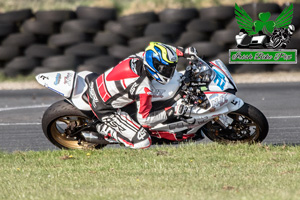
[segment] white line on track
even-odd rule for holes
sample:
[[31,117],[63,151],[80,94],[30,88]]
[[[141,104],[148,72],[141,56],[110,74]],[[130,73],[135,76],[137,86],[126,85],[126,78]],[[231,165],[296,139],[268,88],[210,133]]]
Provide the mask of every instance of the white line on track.
[[288,119],[300,118],[300,116],[271,116],[266,118],[273,119],[285,119],[283,118]]
[[41,123],[39,122],[35,122],[37,123],[0,123],[0,126],[15,126],[30,125],[41,125]]
[[3,111],[17,110],[24,109],[40,108],[48,107],[52,104],[47,104],[49,105],[39,105],[25,106],[14,107],[0,108],[0,112]]

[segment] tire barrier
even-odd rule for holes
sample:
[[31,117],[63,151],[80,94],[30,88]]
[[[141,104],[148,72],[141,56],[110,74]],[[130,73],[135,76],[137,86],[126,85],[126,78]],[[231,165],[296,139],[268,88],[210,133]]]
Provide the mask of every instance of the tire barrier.
[[[0,14],[0,70],[7,76],[34,74],[51,71],[72,69],[77,71],[88,70],[101,73],[108,68],[115,65],[121,60],[134,53],[144,50],[150,41],[159,41],[176,46],[195,46],[202,58],[209,60],[219,58],[228,66],[228,48],[236,48],[235,37],[239,32],[239,28],[235,18],[234,6],[222,6],[197,9],[193,8],[173,9],[166,9],[158,13],[152,12],[137,13],[125,16],[118,16],[116,8],[106,8],[81,6],[74,10],[55,10],[34,12],[30,9],[12,11]],[[240,6],[252,17],[256,17],[261,12],[271,12],[271,20],[275,20],[288,5],[279,5],[275,3],[248,3]],[[299,64],[295,65],[263,65],[229,65],[230,71],[238,73],[270,71],[289,71],[300,70]],[[300,3],[294,3],[293,25],[295,25],[296,30],[287,48],[293,48],[300,49]],[[180,59],[178,65],[180,70],[188,64],[185,60]]]

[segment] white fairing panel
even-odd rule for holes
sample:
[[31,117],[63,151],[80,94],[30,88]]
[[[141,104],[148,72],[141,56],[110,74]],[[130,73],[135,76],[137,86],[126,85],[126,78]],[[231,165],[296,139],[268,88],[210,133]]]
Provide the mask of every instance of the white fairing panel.
[[90,106],[84,101],[82,97],[88,88],[88,86],[85,81],[85,77],[92,72],[88,71],[82,71],[77,74],[74,85],[74,88],[71,100],[74,106],[81,110],[91,110]]
[[154,80],[151,81],[153,87],[152,90],[152,102],[166,100],[173,98],[177,91],[180,86],[180,79],[182,75],[182,74],[176,71],[175,72],[173,78],[167,84],[163,85]]
[[70,70],[66,71],[60,71],[47,73],[43,73],[36,76],[36,79],[38,83],[63,96],[66,98],[68,98],[70,97],[72,92],[75,75],[75,72]]
[[213,69],[215,70],[213,71],[217,71],[214,69],[218,69],[218,71],[222,74],[223,74],[229,79],[236,89],[237,89],[237,87],[232,77],[225,64],[219,59],[215,60],[214,60],[210,62],[210,63],[214,65]]

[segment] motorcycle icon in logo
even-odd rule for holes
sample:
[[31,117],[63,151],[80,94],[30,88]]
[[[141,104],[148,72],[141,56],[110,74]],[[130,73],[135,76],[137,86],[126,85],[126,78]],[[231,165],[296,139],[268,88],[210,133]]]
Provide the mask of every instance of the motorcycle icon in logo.
[[240,48],[259,47],[261,46],[265,48],[285,48],[290,41],[295,29],[294,25],[291,24],[293,16],[293,4],[283,10],[281,14],[277,17],[275,21],[269,20],[271,16],[270,12],[261,12],[258,16],[259,20],[253,21],[251,17],[247,13],[244,9],[235,4],[235,13],[238,25],[239,25],[240,31],[236,38],[237,47]]

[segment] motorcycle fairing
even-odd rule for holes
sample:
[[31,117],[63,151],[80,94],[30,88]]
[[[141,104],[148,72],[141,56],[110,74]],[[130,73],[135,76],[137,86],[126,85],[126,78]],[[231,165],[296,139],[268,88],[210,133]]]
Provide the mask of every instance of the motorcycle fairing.
[[73,88],[74,81],[76,73],[75,72],[71,70],[66,70],[68,71],[63,71],[44,73],[40,74],[36,76],[36,80],[42,85],[59,94],[65,97],[65,98],[69,98],[71,96]]
[[88,103],[83,100],[83,95],[85,95],[86,90],[87,92],[88,86],[86,82],[85,83],[85,78],[87,75],[93,73],[89,71],[83,71],[78,73],[77,74],[75,80],[73,93],[72,94],[72,98],[71,96],[70,100],[74,106],[81,110],[90,111],[91,109]]
[[[228,87],[223,88],[222,92],[223,91],[229,88],[230,89],[235,89],[237,92],[237,87],[232,77],[225,64],[219,59],[209,62],[213,65],[212,69],[217,73],[218,73],[219,77],[214,77],[221,80],[219,80],[221,86],[222,82],[223,79],[225,81],[223,77],[225,75],[226,77],[230,82],[231,83],[226,86]],[[235,88],[232,88],[233,87]]]
[[177,92],[181,84],[180,85],[180,80],[182,75],[180,72],[176,71],[175,72],[173,76],[173,77],[167,84],[163,85],[154,80],[151,81],[152,87],[153,85],[152,92],[152,102],[161,101],[165,101],[174,97],[174,96]]

